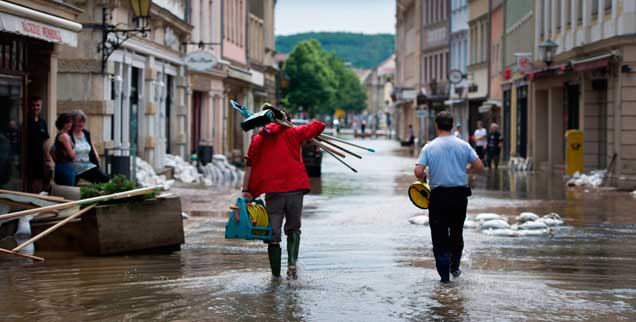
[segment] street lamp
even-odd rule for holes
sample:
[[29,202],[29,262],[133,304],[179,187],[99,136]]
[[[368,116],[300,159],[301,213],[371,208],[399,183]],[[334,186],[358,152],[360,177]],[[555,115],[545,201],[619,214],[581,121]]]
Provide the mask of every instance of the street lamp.
[[133,20],[136,25],[134,29],[118,29],[118,26],[110,23],[112,16],[109,9],[105,7],[102,8],[102,24],[98,27],[102,29],[102,41],[97,49],[102,55],[102,73],[104,73],[109,56],[123,44],[128,39],[137,34],[141,34],[145,38],[150,30],[150,11],[152,0],[130,0],[130,5],[133,12]]
[[558,44],[549,39],[539,45],[540,54],[543,61],[548,67],[552,64],[554,56],[558,47]]

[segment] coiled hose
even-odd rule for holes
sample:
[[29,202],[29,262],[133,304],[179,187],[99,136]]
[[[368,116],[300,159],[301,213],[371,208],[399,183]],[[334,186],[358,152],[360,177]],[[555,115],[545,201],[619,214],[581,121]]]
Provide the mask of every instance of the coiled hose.
[[[247,210],[250,221],[253,226],[260,227],[269,227],[269,222],[267,212],[265,207],[259,204],[253,203],[247,205]],[[267,231],[254,230],[252,233],[255,235],[265,235]]]

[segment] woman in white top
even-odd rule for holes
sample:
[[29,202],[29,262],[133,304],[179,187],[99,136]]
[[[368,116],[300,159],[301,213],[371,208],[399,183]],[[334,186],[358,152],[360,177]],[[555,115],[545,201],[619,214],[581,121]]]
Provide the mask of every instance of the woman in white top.
[[75,157],[73,165],[76,172],[76,182],[81,178],[92,183],[101,183],[108,182],[109,178],[99,169],[99,157],[92,144],[89,131],[83,128],[87,119],[86,115],[81,111],[77,111],[73,113],[73,127],[69,134],[74,143]]

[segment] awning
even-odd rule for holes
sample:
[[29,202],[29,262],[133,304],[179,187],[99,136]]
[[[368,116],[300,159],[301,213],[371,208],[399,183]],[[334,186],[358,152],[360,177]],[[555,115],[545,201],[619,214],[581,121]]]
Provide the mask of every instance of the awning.
[[445,101],[444,100],[444,105],[452,106],[453,105],[458,104],[465,103],[465,100],[461,99],[450,99]]
[[78,37],[78,32],[82,29],[82,25],[69,20],[17,5],[4,1],[0,1],[0,31],[4,31],[55,43],[65,44],[73,47],[77,47]]
[[484,113],[489,112],[492,108],[497,107],[501,107],[501,101],[495,100],[487,100],[489,101],[485,101],[478,109],[479,113]]
[[617,54],[614,52],[604,54],[595,56],[583,59],[577,60],[572,60],[571,63],[573,70],[578,71],[582,71],[594,69],[608,66],[610,61]]

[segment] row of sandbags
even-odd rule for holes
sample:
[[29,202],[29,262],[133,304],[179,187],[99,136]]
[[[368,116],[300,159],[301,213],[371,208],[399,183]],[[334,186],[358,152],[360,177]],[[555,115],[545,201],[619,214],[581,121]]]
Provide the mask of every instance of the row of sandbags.
[[587,187],[600,187],[606,174],[607,170],[594,170],[587,174],[576,171],[573,176],[568,180],[567,184],[568,186]]
[[532,162],[532,158],[511,157],[508,163],[508,168],[513,171],[532,171],[533,164]]
[[[224,155],[214,155],[212,161],[199,169],[179,156],[171,155],[164,155],[165,165],[174,169],[174,177],[177,181],[192,184],[204,184],[208,186],[217,185],[238,185],[242,182],[243,176],[243,171],[235,166],[230,164]],[[170,189],[176,181],[168,179],[163,175],[157,175],[153,167],[142,159],[137,156],[136,167],[136,177],[138,182],[143,186],[163,185],[166,190]]]
[[[528,212],[524,212],[514,218],[513,224],[509,223],[507,217],[492,213],[483,213],[476,215],[468,215],[464,223],[464,228],[469,229],[477,229],[482,232],[489,235],[514,237],[519,236],[541,236],[551,234],[551,228],[565,225],[564,221],[558,214],[554,213],[547,214],[541,217],[534,213]],[[419,215],[409,219],[409,222],[416,225],[428,225],[429,221],[428,215]]]

